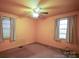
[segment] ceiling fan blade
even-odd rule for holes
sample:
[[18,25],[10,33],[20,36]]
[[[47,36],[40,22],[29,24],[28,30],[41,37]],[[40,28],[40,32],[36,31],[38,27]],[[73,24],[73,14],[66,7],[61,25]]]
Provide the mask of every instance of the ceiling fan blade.
[[48,14],[48,12],[41,12],[41,14]]
[[11,0],[11,1],[6,2],[8,5],[8,3],[13,6],[16,6],[22,8],[26,8],[30,9],[32,8],[26,5],[22,4],[21,4],[17,2],[15,2]]
[[49,6],[51,7],[40,8],[43,10],[54,9],[62,8],[59,6]]

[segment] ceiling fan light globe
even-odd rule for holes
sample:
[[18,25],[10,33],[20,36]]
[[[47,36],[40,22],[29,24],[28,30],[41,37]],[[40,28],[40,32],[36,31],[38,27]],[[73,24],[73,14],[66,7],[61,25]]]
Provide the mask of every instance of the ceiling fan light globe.
[[39,17],[39,13],[37,13],[33,12],[32,16],[34,17],[32,18],[38,18]]

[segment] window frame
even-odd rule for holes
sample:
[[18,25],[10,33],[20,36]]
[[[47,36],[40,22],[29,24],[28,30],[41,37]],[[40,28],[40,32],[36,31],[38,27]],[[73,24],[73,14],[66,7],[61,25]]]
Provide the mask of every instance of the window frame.
[[4,38],[3,35],[3,24],[2,27],[2,40],[12,39],[11,38],[11,21],[10,17],[4,16],[2,16],[1,18],[2,22],[4,20],[3,17],[5,17],[9,18],[10,22],[10,37],[8,38]]
[[[0,42],[3,41],[7,40],[14,41],[15,41],[15,18],[14,18],[7,16],[0,16],[0,27],[1,25],[0,30],[1,28],[0,33],[1,31],[0,35],[1,33],[0,37],[0,39],[1,37]],[[3,17],[8,17],[10,21],[10,37],[9,38],[5,38],[4,40],[3,35],[3,30],[2,23]]]
[[[62,17],[57,19],[56,18],[55,24],[56,22],[55,26],[55,30],[56,28],[55,33],[55,39],[56,41],[60,41],[69,42],[69,32],[70,34],[69,30],[70,24],[69,26],[70,20],[69,22],[70,18],[71,17]],[[66,39],[63,39],[59,38],[59,21],[65,19],[63,18],[67,18],[68,22],[67,27]]]

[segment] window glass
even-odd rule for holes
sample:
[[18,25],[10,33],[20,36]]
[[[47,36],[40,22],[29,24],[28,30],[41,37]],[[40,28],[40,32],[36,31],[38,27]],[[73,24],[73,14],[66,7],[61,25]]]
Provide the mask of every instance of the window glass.
[[10,38],[10,19],[6,17],[2,20],[3,33],[3,38]]
[[63,19],[59,21],[59,38],[62,39],[66,39],[67,29],[68,20],[67,19]]

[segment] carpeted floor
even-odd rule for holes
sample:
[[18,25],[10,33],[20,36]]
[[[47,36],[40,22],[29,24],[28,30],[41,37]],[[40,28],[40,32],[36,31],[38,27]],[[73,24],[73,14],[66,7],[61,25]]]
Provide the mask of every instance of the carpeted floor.
[[22,47],[18,47],[13,49],[10,49],[6,51],[2,52],[0,52],[0,57],[5,58],[61,58],[59,57],[63,58],[66,57],[66,56],[62,54],[60,50],[55,48],[51,48],[43,45],[37,44],[32,44],[30,45],[26,45]]

